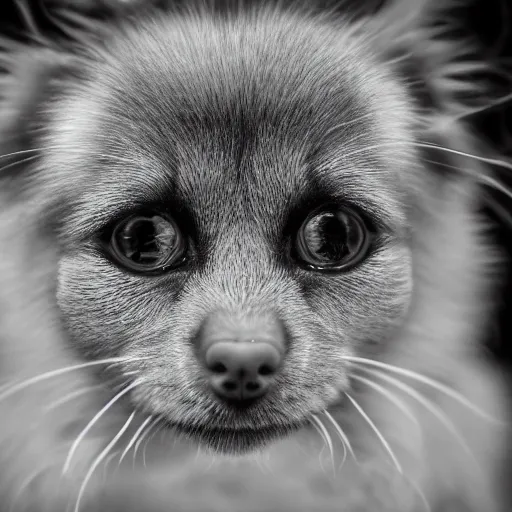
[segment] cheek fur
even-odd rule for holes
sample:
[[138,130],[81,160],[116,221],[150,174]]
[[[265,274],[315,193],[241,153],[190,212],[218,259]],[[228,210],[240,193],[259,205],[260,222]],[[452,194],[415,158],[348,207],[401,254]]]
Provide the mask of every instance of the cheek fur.
[[310,286],[312,279],[308,279],[308,292],[306,296],[311,309],[321,318],[327,332],[339,333],[342,342],[350,344],[353,351],[364,350],[368,344],[382,344],[394,334],[396,330],[403,322],[408,313],[413,293],[412,264],[412,256],[409,248],[397,245],[383,248],[358,268],[346,274],[330,276],[321,276]]

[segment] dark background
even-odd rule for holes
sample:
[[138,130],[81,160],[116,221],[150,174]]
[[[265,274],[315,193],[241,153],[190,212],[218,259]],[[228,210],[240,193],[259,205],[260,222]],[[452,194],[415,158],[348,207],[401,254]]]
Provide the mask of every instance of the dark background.
[[[493,94],[497,97],[512,93],[512,0],[463,0],[466,7],[458,10],[458,16],[462,16],[465,31],[476,35],[481,41],[483,50],[482,57],[492,65],[500,66],[503,72],[490,74],[487,78],[493,89]],[[492,232],[506,256],[506,269],[501,278],[502,290],[495,299],[497,304],[494,328],[490,330],[488,342],[493,357],[497,358],[508,370],[512,370],[512,345],[511,340],[512,326],[512,192],[510,198],[500,192],[488,190],[491,198],[484,212],[492,222]],[[115,0],[0,0],[0,35],[7,34],[16,38],[23,38],[23,34],[27,32],[27,24],[23,20],[20,5],[29,8],[35,22],[41,31],[54,37],[63,36],[50,21],[45,11],[50,11],[58,4],[63,4],[73,8],[81,8],[86,5],[97,5],[90,16],[104,17],[108,11],[106,6],[117,4]],[[469,120],[476,131],[503,155],[512,161],[512,101],[473,116]],[[512,170],[500,168],[496,168],[496,172],[503,183],[512,191]],[[363,0],[373,8],[384,0]],[[436,0],[442,3],[448,0]]]

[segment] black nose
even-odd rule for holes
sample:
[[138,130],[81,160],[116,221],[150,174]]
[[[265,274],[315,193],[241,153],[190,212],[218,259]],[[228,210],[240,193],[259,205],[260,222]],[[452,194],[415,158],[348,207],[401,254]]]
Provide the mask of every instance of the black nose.
[[250,340],[248,341],[217,341],[208,348],[205,355],[206,366],[210,371],[210,384],[214,392],[223,400],[239,403],[247,403],[261,397],[267,393],[281,364],[282,355],[274,343],[267,341]]

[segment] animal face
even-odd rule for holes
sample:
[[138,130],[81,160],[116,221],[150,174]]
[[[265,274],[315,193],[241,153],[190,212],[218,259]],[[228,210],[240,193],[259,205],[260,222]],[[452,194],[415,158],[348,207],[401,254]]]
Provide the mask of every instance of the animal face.
[[[360,37],[352,34],[349,25],[340,30],[292,14],[263,11],[229,20],[175,16],[124,29],[108,43],[102,62],[92,62],[86,78],[55,104],[48,141],[51,148],[42,161],[44,172],[52,172],[55,194],[68,198],[69,213],[63,222],[64,254],[60,263],[58,301],[71,336],[81,352],[93,357],[120,356],[149,358],[128,367],[142,383],[132,392],[134,405],[179,429],[194,433],[218,450],[246,450],[303,425],[311,415],[337,403],[348,385],[347,356],[364,354],[371,346],[383,351],[405,318],[412,296],[412,265],[409,212],[423,167],[414,144],[412,99]],[[230,342],[219,353],[217,342]],[[258,371],[269,362],[266,376]]]
[[[117,443],[125,443],[120,460],[133,448],[134,456],[157,424],[177,442],[184,432],[187,462],[193,443],[232,455],[246,453],[238,462],[273,442],[267,453],[300,491],[290,492],[281,479],[269,479],[236,465],[218,472],[219,482],[252,485],[258,510],[263,487],[269,496],[267,509],[340,510],[417,510],[419,496],[435,511],[459,504],[473,510],[498,510],[495,489],[505,439],[494,418],[504,416],[504,388],[495,370],[480,354],[480,337],[487,323],[493,251],[478,214],[479,182],[493,183],[472,138],[460,121],[462,108],[452,91],[479,91],[471,79],[461,79],[463,46],[432,23],[433,1],[389,1],[377,14],[353,19],[343,7],[324,14],[325,2],[213,2],[216,7],[166,0],[162,9],[135,10],[135,22],[107,20],[107,34],[96,39],[88,31],[102,30],[83,19],[87,35],[47,48],[10,47],[0,55],[3,115],[0,121],[2,154],[0,235],[5,252],[0,252],[1,368],[8,385],[0,389],[1,433],[13,449],[0,452],[2,466],[10,470],[0,481],[0,501],[7,503],[25,493],[25,509],[64,510],[74,498],[75,510],[111,510],[110,498],[123,509],[146,510],[158,491],[162,510],[179,510],[203,499],[194,490],[214,485],[215,477],[161,451],[162,466],[137,472],[122,470],[105,485],[97,469],[116,456]],[[308,484],[325,482],[308,454],[289,446],[318,438],[305,424],[316,426],[334,455],[343,448],[343,471],[329,486],[330,496],[312,496]],[[197,508],[217,503],[218,489]],[[236,510],[250,510],[244,498]],[[213,456],[197,451],[199,461]]]

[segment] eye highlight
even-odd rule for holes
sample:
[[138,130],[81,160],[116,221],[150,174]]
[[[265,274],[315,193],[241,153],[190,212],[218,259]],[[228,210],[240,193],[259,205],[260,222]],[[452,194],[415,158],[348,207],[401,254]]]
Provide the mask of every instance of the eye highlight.
[[312,270],[346,271],[353,267],[365,257],[368,251],[370,243],[370,238],[367,226],[361,217],[355,212],[348,208],[330,208],[316,210],[307,217],[298,230],[295,241],[295,253],[298,260]]
[[174,220],[169,217],[154,213],[132,215],[118,223],[112,233],[109,245],[110,253],[118,264],[133,272],[140,273],[161,273],[176,267],[183,263],[187,247],[186,241]]

